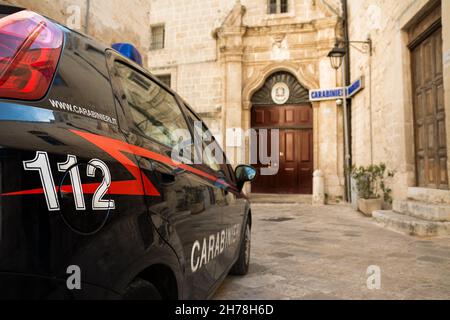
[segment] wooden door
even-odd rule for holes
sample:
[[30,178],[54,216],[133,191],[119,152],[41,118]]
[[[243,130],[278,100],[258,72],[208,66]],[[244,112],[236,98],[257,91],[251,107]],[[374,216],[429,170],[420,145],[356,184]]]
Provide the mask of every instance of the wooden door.
[[442,29],[439,24],[434,24],[433,26],[415,40],[412,46],[410,46],[412,54],[412,64],[414,99],[415,154],[416,158],[416,169],[417,183],[419,187],[439,189],[448,189],[447,152],[444,99],[443,80],[443,72]]
[[[271,166],[278,169],[277,175],[265,176],[260,174],[256,181],[252,185],[252,192],[257,193],[294,194],[312,194],[313,156],[312,106],[308,105],[301,105],[299,106],[281,106],[255,107],[252,112],[252,127],[257,130],[259,137],[262,129],[269,130],[269,138],[272,130],[279,130],[279,160],[270,164],[262,164],[258,156],[258,163],[255,167],[261,172],[261,168]],[[262,148],[268,150],[268,155],[272,156],[273,150],[271,143],[271,139],[267,139],[265,146],[258,143],[258,151]],[[266,141],[259,139],[259,142]],[[253,142],[252,146],[257,146]]]

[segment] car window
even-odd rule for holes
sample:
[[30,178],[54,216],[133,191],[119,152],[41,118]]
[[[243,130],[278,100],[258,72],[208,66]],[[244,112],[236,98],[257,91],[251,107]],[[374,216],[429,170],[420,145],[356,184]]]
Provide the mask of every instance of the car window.
[[217,172],[223,170],[222,165],[225,161],[225,158],[223,152],[220,147],[215,140],[212,134],[203,122],[188,108],[186,108],[188,116],[192,122],[193,126],[196,123],[194,122],[201,123],[201,130],[202,138],[205,144],[202,151],[204,151],[204,148],[208,146],[215,145],[215,148],[210,149],[220,151],[219,154],[208,152],[203,152],[203,163],[213,170]]
[[[221,164],[222,162],[217,158],[222,155],[218,154],[209,152],[203,152],[203,162],[208,166],[215,171],[219,171],[222,169]],[[205,125],[203,125],[202,128],[203,138],[207,147],[217,143],[212,135]],[[213,150],[220,150],[221,153],[220,147],[217,148]]]
[[160,143],[172,148],[179,146],[181,142],[191,141],[190,133],[184,117],[174,96],[147,77],[124,64],[117,62],[115,66],[129,105],[131,109],[134,130],[143,135]]
[[236,179],[234,171],[231,165],[227,164],[229,165],[226,165],[227,172],[226,172],[231,182],[236,183]]

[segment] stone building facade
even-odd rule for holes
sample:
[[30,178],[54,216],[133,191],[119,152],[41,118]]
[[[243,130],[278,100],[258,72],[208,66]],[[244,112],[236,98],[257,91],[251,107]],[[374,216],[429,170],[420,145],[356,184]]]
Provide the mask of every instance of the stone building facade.
[[366,76],[366,89],[352,99],[352,138],[353,162],[359,165],[384,162],[391,168],[397,171],[393,182],[394,212],[380,212],[376,218],[387,225],[410,230],[408,232],[423,235],[434,235],[440,230],[450,232],[449,225],[445,226],[445,221],[450,221],[450,194],[449,190],[450,162],[450,0],[426,0],[380,1],[360,0],[362,1],[349,1],[349,11],[350,41],[365,40],[369,37],[373,40],[373,51],[371,56],[351,49],[351,71],[352,77]]
[[[342,198],[344,194],[343,136],[342,111],[334,101],[311,103],[307,96],[302,100],[302,92],[323,87],[332,88],[340,84],[341,77],[331,68],[327,54],[341,32],[341,5],[339,0],[295,0],[281,1],[253,0],[190,0],[163,2],[151,0],[150,25],[165,27],[165,47],[148,53],[148,65],[153,73],[162,76],[170,76],[172,87],[200,113],[211,129],[220,135],[232,163],[249,162],[249,157],[239,159],[242,146],[249,150],[249,137],[243,146],[230,139],[230,128],[240,128],[245,132],[251,128],[280,128],[282,133],[280,158],[280,175],[268,178],[255,188],[258,192],[283,193],[312,193],[312,172],[320,168],[325,178],[325,191],[330,198]],[[268,86],[274,75],[279,75],[281,84],[286,79],[291,79],[289,87],[292,98],[279,106],[272,100]],[[271,3],[278,8],[271,13]],[[265,119],[265,123],[256,124],[258,120]],[[261,100],[266,89],[266,100]],[[285,13],[279,6],[284,4]],[[292,126],[287,122],[292,117]],[[255,102],[256,94],[261,98]],[[290,173],[283,176],[284,171]]]

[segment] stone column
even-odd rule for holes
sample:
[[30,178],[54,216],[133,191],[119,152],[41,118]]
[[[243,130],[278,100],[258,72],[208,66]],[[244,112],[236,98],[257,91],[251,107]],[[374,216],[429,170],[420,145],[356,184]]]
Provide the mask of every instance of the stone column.
[[[242,59],[243,55],[242,38],[242,32],[239,32],[228,34],[227,42],[231,42],[234,46],[226,46],[223,50],[225,65],[225,137],[225,143],[227,154],[234,165],[240,163],[245,160],[241,158],[241,154],[245,144],[243,140],[242,109]],[[234,134],[232,130],[236,130]]]
[[[233,8],[223,23],[221,27],[216,30],[216,33],[221,54],[220,58],[224,66],[224,84],[225,88],[224,95],[223,127],[224,139],[223,144],[229,159],[234,164],[246,161],[241,155],[242,151],[245,147],[245,142],[243,139],[243,112],[242,97],[243,83],[242,76],[244,47],[243,46],[243,37],[247,29],[242,26],[242,18],[245,13],[245,7],[241,5],[240,1],[237,1]],[[236,129],[235,133],[232,129]]]
[[314,173],[313,178],[313,192],[312,205],[315,206],[321,206],[325,204],[325,186],[324,177],[322,171],[318,170],[317,169]]

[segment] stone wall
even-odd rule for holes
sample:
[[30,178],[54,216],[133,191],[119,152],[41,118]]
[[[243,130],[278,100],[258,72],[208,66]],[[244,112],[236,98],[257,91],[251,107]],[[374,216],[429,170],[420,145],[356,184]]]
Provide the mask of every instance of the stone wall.
[[[415,185],[414,133],[413,120],[412,90],[410,64],[410,55],[407,47],[408,39],[405,27],[432,1],[422,0],[404,0],[400,1],[382,0],[375,2],[371,0],[349,0],[349,13],[350,35],[351,40],[365,40],[370,36],[373,41],[373,53],[372,57],[352,49],[351,54],[352,63],[351,70],[353,80],[362,75],[366,77],[366,88],[353,99],[352,113],[353,161],[356,165],[367,165],[373,163],[385,162],[390,169],[395,169],[397,173],[393,182],[394,198],[400,199],[406,197],[408,188]],[[443,8],[444,52],[449,52],[450,44],[450,37],[448,33],[450,28],[449,9],[449,1],[443,0]],[[449,62],[447,61],[446,81],[445,85],[447,118],[450,112],[450,99]]]

